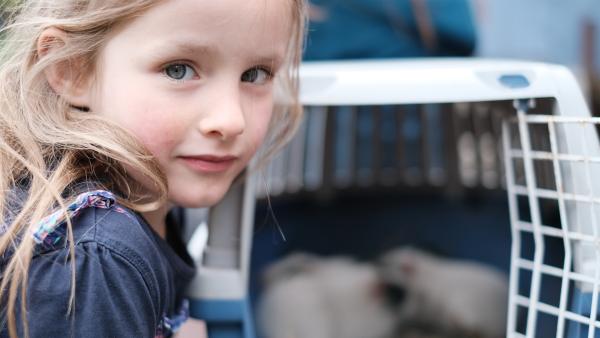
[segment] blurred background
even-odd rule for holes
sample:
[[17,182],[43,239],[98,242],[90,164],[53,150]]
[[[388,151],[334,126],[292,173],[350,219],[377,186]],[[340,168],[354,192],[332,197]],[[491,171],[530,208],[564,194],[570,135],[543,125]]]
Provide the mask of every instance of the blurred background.
[[584,85],[588,85],[585,80],[598,74],[600,54],[600,38],[598,34],[600,15],[596,2],[592,0],[574,0],[567,2],[556,0],[532,0],[528,1],[508,0],[348,0],[314,0],[313,4],[311,27],[305,56],[306,60],[400,57],[470,56],[494,58],[512,58],[557,63],[569,66],[580,76]]

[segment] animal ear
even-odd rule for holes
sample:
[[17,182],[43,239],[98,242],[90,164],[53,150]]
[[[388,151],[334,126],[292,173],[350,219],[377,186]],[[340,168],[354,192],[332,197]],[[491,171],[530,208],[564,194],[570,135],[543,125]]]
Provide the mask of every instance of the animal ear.
[[[91,88],[91,76],[85,66],[85,62],[79,58],[74,58],[51,64],[44,70],[45,75],[49,85],[54,91],[72,106],[82,108],[89,107]],[[54,53],[58,53],[68,42],[68,34],[64,31],[55,27],[51,27],[44,30],[37,41],[37,50],[38,60],[48,57]]]

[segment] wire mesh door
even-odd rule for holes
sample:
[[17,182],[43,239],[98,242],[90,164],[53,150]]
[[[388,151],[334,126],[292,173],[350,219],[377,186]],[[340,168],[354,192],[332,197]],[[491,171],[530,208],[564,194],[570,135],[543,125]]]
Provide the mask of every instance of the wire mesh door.
[[[509,337],[541,337],[545,336],[568,337],[600,337],[600,322],[597,317],[598,307],[598,285],[600,269],[600,237],[598,233],[600,217],[600,187],[599,183],[600,163],[597,128],[600,119],[589,117],[569,117],[553,112],[546,114],[526,114],[536,103],[532,100],[515,101],[517,116],[503,122],[503,142],[513,242],[511,260],[511,284],[508,323]],[[561,283],[560,291],[556,293],[542,292],[542,287],[552,281]],[[550,251],[559,251],[562,260],[552,260],[548,259]]]

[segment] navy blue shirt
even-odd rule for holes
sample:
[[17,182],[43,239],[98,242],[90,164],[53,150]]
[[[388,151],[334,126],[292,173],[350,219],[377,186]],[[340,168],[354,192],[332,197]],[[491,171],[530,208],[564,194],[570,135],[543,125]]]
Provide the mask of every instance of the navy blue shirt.
[[[186,251],[177,227],[171,216],[167,221],[167,240],[162,239],[145,221],[141,216],[130,210],[115,205],[107,209],[90,207],[82,210],[73,220],[75,245],[75,303],[73,316],[67,315],[71,288],[72,270],[67,246],[58,245],[38,251],[32,260],[29,272],[29,285],[27,303],[29,332],[31,337],[170,337],[179,319],[185,318],[186,304],[183,292],[195,273],[193,261]],[[0,338],[8,337],[8,329],[4,324],[0,330]],[[17,312],[18,335],[22,337],[22,326]]]

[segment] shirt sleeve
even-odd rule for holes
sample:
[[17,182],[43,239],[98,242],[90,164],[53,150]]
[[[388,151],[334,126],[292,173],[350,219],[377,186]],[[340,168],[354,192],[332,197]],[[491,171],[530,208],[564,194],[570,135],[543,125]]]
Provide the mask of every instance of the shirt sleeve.
[[34,258],[30,269],[27,305],[30,337],[154,337],[159,316],[152,292],[152,286],[147,283],[137,264],[141,263],[137,260],[130,260],[127,256],[107,248],[96,242],[87,242],[76,246],[75,255],[76,267],[75,274],[76,282],[74,312],[69,316],[68,310],[71,287],[72,270],[67,249],[58,250]]

